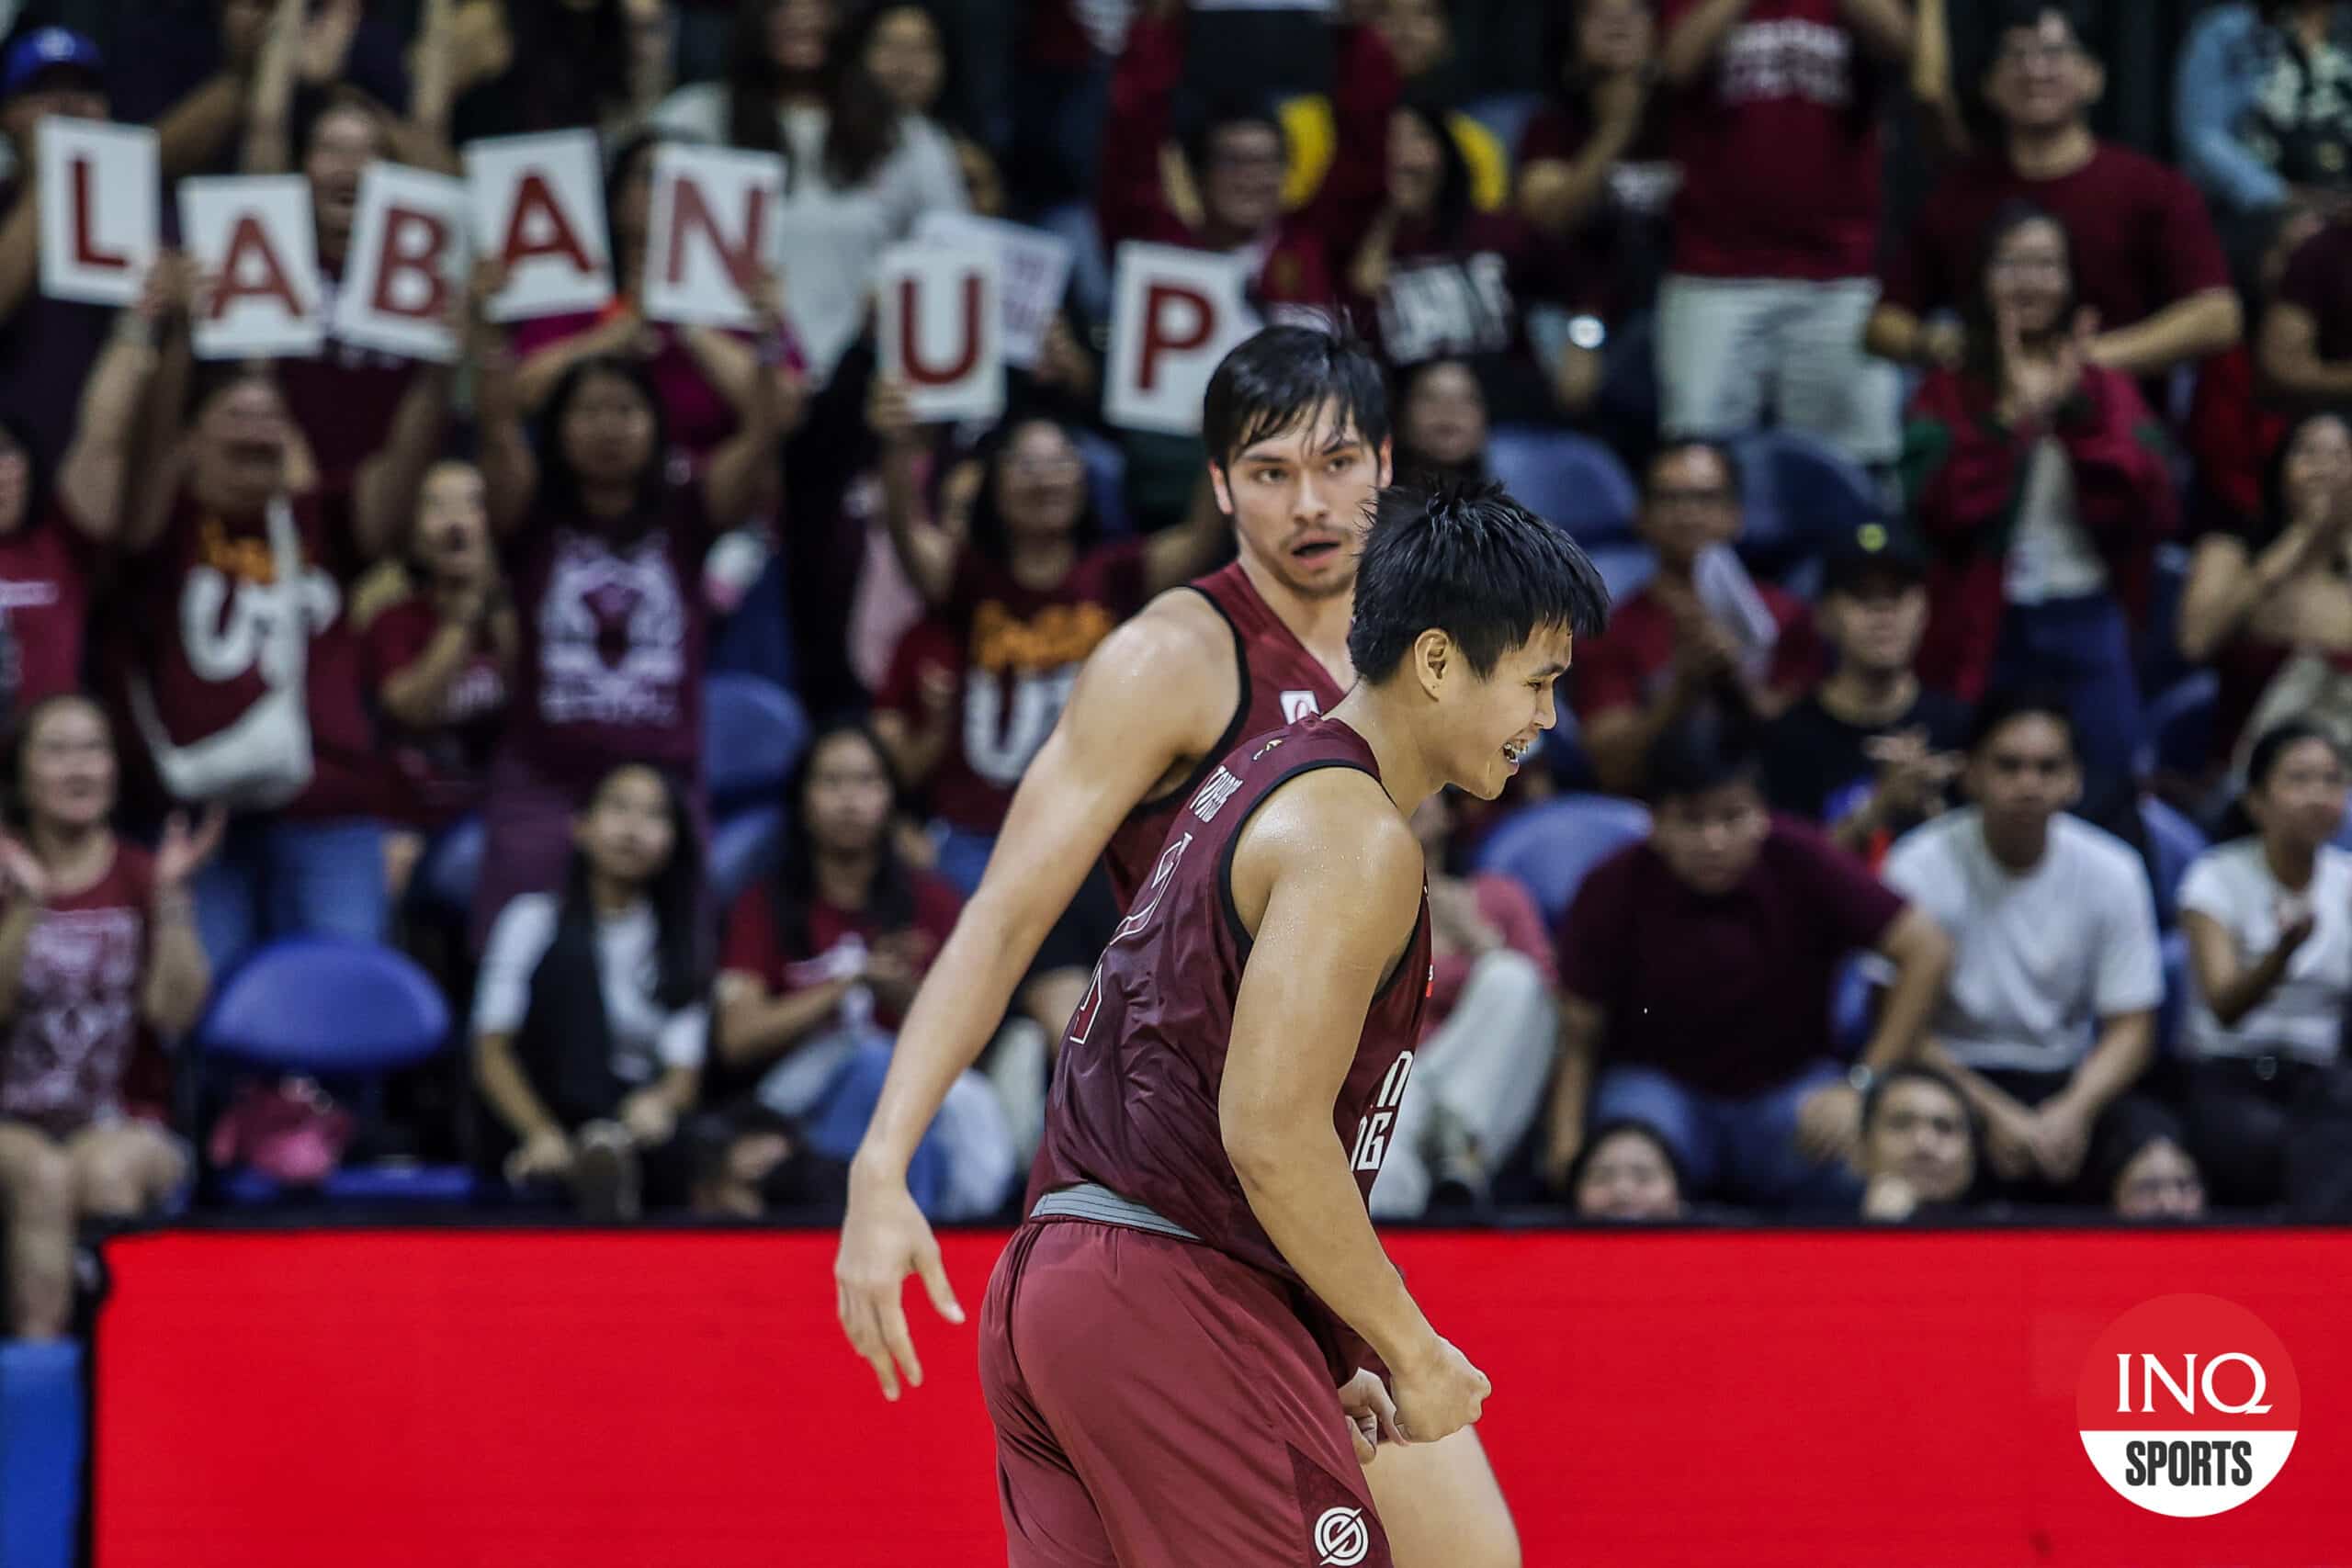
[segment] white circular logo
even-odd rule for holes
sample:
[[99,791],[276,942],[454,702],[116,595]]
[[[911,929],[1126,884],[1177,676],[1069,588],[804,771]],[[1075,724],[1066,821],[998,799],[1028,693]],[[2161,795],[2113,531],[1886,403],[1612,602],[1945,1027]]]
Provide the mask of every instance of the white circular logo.
[[1352,1568],[1363,1562],[1369,1551],[1369,1534],[1360,1507],[1336,1506],[1326,1510],[1316,1521],[1314,1543],[1321,1563],[1332,1568]]
[[2250,1311],[2215,1296],[2181,1294],[2156,1298],[2120,1315],[2094,1344],[2078,1382],[2077,1409],[2082,1440],[2094,1466],[2115,1491],[2141,1508],[2175,1517],[2202,1517],[2230,1511],[2255,1497],[2280,1472],[2293,1446],[2301,1416],[2299,1383],[2292,1361],[2276,1334]]

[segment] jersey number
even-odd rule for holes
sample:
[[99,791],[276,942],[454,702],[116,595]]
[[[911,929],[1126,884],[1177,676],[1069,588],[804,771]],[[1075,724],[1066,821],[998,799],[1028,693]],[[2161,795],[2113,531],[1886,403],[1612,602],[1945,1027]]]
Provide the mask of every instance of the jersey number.
[[[1119,923],[1110,943],[1113,947],[1140,931],[1154,913],[1193,835],[1187,832],[1167,846],[1155,868],[1142,902]],[[1078,1045],[1087,1040],[1100,1008],[1102,989],[1103,965],[1107,958],[1107,946],[1103,959],[1099,959],[1088,988],[1070,1021],[1066,1043]]]
[[1381,1168],[1413,1064],[1414,1053],[1410,1050],[1400,1053],[1385,1076],[1374,1106],[1360,1122],[1351,1155],[1352,1170],[1377,1172]]

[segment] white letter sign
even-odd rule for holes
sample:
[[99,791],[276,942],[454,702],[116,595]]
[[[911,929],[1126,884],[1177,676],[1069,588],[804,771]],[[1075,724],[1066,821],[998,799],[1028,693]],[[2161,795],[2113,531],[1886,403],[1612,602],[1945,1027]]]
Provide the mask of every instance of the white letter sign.
[[503,265],[508,280],[489,304],[491,319],[503,322],[533,316],[600,310],[612,298],[612,276],[595,133],[583,130],[475,141],[464,148],[468,192],[472,211],[474,254]]
[[202,317],[192,324],[192,349],[201,359],[312,355],[323,345],[325,331],[309,183],[303,176],[292,175],[190,177],[180,182],[177,194],[183,243],[197,269],[215,281]]
[[883,254],[878,267],[877,345],[880,370],[905,387],[913,417],[924,423],[997,418],[1004,407],[1004,362],[995,249],[986,244],[915,243],[894,247]]
[[148,128],[51,118],[40,124],[38,135],[40,290],[46,297],[117,307],[136,301],[158,247],[158,172],[156,134]]
[[449,323],[451,305],[465,281],[467,204],[464,186],[453,178],[380,162],[368,165],[363,174],[354,222],[348,265],[336,295],[333,321],[334,334],[342,342],[416,359],[446,363],[457,358],[458,344]]
[[642,309],[647,320],[746,328],[755,324],[743,288],[779,254],[784,163],[778,155],[666,144],[655,152]]
[[1215,367],[1226,353],[1258,328],[1244,300],[1248,265],[1238,257],[1129,241],[1118,248],[1104,418],[1114,426],[1174,434],[1196,434],[1201,427],[1201,399]]

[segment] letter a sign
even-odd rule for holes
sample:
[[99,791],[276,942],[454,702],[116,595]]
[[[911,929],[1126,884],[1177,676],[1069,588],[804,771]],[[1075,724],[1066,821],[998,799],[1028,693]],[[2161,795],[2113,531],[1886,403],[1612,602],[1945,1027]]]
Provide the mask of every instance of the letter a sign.
[[187,178],[177,189],[183,243],[198,268],[217,279],[201,317],[193,325],[193,351],[203,359],[316,355],[325,340],[325,321],[314,245],[314,228],[309,183],[300,175]]
[[600,310],[611,298],[612,282],[595,134],[582,130],[481,141],[466,145],[464,158],[477,256],[504,266],[507,281],[489,304],[489,315],[503,322],[533,316]]
[[903,244],[886,253],[879,263],[878,350],[882,371],[905,386],[913,417],[927,422],[995,419],[1003,411],[1005,391],[997,253],[992,245],[961,241]]

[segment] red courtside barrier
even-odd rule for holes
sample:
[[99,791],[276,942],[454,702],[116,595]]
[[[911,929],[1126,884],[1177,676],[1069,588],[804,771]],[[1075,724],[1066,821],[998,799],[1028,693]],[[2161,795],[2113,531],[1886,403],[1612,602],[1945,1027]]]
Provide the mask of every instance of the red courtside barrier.
[[[1392,1234],[1389,1243],[1435,1323],[1490,1373],[1496,1391],[1481,1429],[1520,1518],[1529,1568],[1764,1565],[1993,1568],[2346,1568],[2352,1545],[2352,1233],[2214,1232]],[[971,1568],[1002,1562],[989,1438],[974,1374],[974,1332],[918,1315],[928,1386],[890,1406],[836,1331],[828,1233],[320,1230],[154,1233],[108,1247],[114,1286],[96,1340],[96,1568]],[[2301,1431],[2283,1472],[2260,1495],[2219,1517],[2171,1519],[2131,1506],[2098,1479],[2078,1438],[2077,1382],[2103,1326],[2143,1300],[2185,1291],[2225,1296],[2275,1329],[2300,1376]],[[950,1275],[975,1314],[1002,1237],[973,1233],[946,1238]]]

